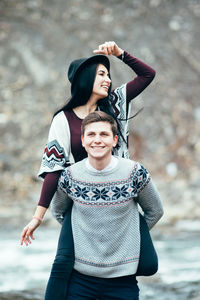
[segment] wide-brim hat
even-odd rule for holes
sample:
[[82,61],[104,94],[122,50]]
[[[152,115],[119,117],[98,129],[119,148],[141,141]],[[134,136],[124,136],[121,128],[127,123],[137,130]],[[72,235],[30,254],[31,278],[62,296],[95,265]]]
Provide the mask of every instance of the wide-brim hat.
[[90,64],[95,63],[100,63],[106,66],[109,72],[110,70],[110,62],[107,56],[100,54],[98,55],[94,55],[88,58],[82,58],[72,61],[69,67],[68,72],[68,78],[71,84],[72,84],[75,78],[84,67]]

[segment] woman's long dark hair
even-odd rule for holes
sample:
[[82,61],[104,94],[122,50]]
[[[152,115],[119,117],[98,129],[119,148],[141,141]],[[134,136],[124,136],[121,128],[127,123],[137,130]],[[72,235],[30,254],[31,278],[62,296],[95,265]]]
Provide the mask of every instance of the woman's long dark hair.
[[[94,82],[95,80],[98,63],[94,63],[86,66],[76,77],[76,79],[71,86],[71,97],[64,106],[57,111],[55,113],[53,117],[55,117],[59,112],[64,111],[70,110],[79,106],[85,105],[89,99],[92,93]],[[112,106],[112,94],[111,96],[112,85],[110,84],[108,95],[107,97],[99,100],[97,104],[100,110],[112,116],[115,120],[117,122],[118,132],[119,137],[121,137],[126,144],[127,142],[125,139],[122,134],[121,129],[120,123],[116,116]],[[120,138],[118,144],[115,148],[120,148]],[[110,73],[109,76],[110,78]]]
[[92,93],[95,78],[96,74],[97,64],[92,64],[88,65],[83,69],[81,71],[76,77],[75,81],[72,83],[71,88],[71,98],[68,99],[67,103],[54,114],[54,116],[58,114],[61,111],[65,111],[70,110],[79,106],[85,105],[89,99]]

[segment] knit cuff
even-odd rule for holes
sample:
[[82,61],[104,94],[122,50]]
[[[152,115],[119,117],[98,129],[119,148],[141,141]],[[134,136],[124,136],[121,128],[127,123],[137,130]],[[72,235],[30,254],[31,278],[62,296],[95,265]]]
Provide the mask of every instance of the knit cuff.
[[116,57],[120,59],[123,61],[124,59],[124,53],[126,51],[123,51],[123,53],[120,55]]

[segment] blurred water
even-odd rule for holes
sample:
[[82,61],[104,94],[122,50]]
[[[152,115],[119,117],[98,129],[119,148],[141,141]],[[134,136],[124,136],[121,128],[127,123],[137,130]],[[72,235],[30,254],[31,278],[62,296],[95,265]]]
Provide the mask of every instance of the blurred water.
[[41,226],[39,230],[35,234],[35,240],[28,247],[20,245],[20,232],[16,231],[10,232],[0,231],[1,240],[0,241],[0,247],[1,251],[0,260],[0,292],[23,290],[36,289],[44,289],[46,284],[52,263],[55,255],[59,231],[55,229],[49,229]]
[[180,232],[174,235],[163,236],[163,238],[156,239],[153,240],[159,256],[159,272],[150,278],[143,278],[141,285],[141,300],[153,299],[172,300],[192,300],[190,299],[200,300],[200,262],[199,258],[200,248],[200,232]]
[[[146,278],[142,277],[138,277],[141,293],[140,300],[147,299],[174,299],[178,300],[191,299],[200,299],[200,262],[199,258],[200,248],[200,243],[199,232],[182,232],[177,235],[171,235],[160,237],[154,237],[154,241],[159,257],[159,273],[151,277]],[[36,239],[30,246],[26,247],[20,246],[19,239],[20,232],[16,231],[0,231],[0,247],[1,251],[0,260],[0,292],[20,291],[31,290],[40,290],[42,299],[52,263],[55,255],[59,231],[59,229],[50,229],[45,227],[41,227],[35,235]]]

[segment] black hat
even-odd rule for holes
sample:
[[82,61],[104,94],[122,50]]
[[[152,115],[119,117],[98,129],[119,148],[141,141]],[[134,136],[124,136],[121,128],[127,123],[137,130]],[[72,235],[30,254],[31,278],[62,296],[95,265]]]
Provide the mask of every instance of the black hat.
[[101,63],[106,66],[107,69],[110,70],[110,62],[107,56],[100,54],[99,55],[95,55],[88,58],[82,58],[72,61],[69,67],[68,72],[68,78],[71,84],[73,83],[75,77],[83,68],[89,64],[96,63]]

